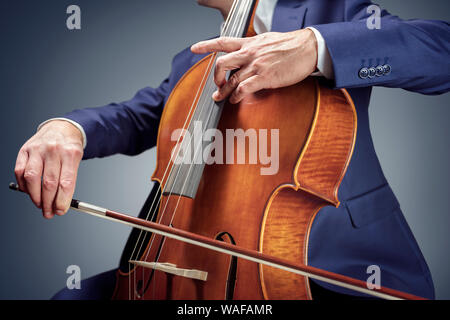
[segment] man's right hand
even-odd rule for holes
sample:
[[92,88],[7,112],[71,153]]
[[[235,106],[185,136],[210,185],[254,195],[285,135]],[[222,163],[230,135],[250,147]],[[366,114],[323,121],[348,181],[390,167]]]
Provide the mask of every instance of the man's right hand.
[[83,138],[80,130],[69,122],[61,120],[55,120],[47,123],[33,136],[23,145],[18,154],[15,169],[15,173],[17,181],[21,190],[29,194],[30,198],[37,207],[42,209],[43,214],[45,218],[50,219],[57,215],[63,215],[68,211],[75,188],[78,168],[83,155]]

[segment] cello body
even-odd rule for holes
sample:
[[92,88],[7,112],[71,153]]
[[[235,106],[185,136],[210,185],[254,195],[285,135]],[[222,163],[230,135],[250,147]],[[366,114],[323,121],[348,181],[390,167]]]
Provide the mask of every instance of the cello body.
[[[329,205],[338,206],[338,188],[351,158],[356,136],[356,111],[349,95],[345,90],[333,90],[320,85],[314,78],[309,78],[291,87],[262,91],[245,98],[241,103],[233,105],[226,102],[217,128],[225,135],[226,129],[265,129],[269,132],[279,130],[279,141],[272,141],[268,138],[267,150],[271,150],[271,143],[278,143],[279,157],[278,172],[270,175],[261,175],[261,169],[267,166],[261,163],[225,164],[206,164],[195,198],[162,194],[157,219],[159,223],[303,264],[307,264],[309,232],[315,216],[322,207]],[[129,272],[119,271],[113,299],[256,299],[311,299],[308,278],[227,255],[157,235],[152,235],[139,259],[146,262],[170,263],[178,268],[200,270],[208,273],[206,281],[176,275],[135,265]],[[152,178],[165,190],[165,170],[173,165],[171,158],[176,142],[170,138],[176,129],[183,128],[185,122],[190,116],[190,107],[196,103],[198,98],[197,91],[202,89],[204,74],[210,71],[214,55],[210,55],[197,63],[179,81],[168,100],[161,119],[157,144],[157,167]],[[234,156],[238,153],[235,144]]]

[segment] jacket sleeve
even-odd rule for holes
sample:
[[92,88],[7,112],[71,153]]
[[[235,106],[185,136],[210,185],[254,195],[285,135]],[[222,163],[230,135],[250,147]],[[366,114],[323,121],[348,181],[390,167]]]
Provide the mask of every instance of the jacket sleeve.
[[355,0],[345,0],[344,22],[333,23],[311,26],[318,30],[324,38],[332,60],[336,87],[341,88],[380,86],[400,88],[425,94],[438,94],[446,92],[450,89],[450,26],[447,22],[431,20],[403,20],[382,9],[379,29],[370,29],[366,23],[372,12],[367,12],[368,7],[372,5],[371,1]]
[[102,107],[79,109],[72,111],[63,117],[72,120],[81,125],[85,132],[87,140],[87,144],[84,151],[83,159],[88,159],[96,157],[103,157],[119,153],[130,155],[136,155],[156,145],[156,140],[160,117],[162,113],[163,105],[166,95],[168,95],[168,78],[157,88],[153,88],[147,87],[139,90],[131,100],[119,103],[112,103]]
[[115,154],[136,155],[156,145],[160,120],[164,106],[174,86],[191,66],[206,55],[194,55],[188,47],[176,55],[172,61],[171,72],[167,79],[162,82],[158,88],[147,87],[138,91],[134,97],[130,100],[119,103],[112,103],[102,107],[81,109],[75,110],[63,116],[81,125],[87,138],[87,144],[84,150],[83,160],[98,157],[104,157]]

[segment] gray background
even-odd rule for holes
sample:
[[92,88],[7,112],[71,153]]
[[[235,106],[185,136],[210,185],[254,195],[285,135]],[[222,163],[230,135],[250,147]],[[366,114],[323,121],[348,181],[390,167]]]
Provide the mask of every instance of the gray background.
[[[171,58],[184,48],[197,41],[217,34],[221,20],[220,13],[197,6],[194,0],[151,1],[147,0],[86,0],[66,1],[42,0],[36,1],[2,0],[0,6],[1,57],[0,62],[1,139],[2,147],[0,189],[2,212],[0,223],[0,250],[1,256],[0,299],[47,299],[66,284],[66,266],[73,264],[80,265],[84,278],[116,267],[129,231],[127,227],[73,212],[64,217],[46,221],[28,199],[7,189],[8,182],[14,180],[13,168],[18,149],[35,131],[38,124],[48,118],[60,115],[75,108],[97,106],[128,99],[139,89],[147,85],[156,86],[169,74]],[[450,174],[449,133],[449,95],[424,96],[397,89],[375,88],[370,111],[372,129],[376,148],[386,175],[400,202],[406,217],[428,262],[435,282],[437,298],[450,299],[450,263],[448,252],[450,241]],[[150,150],[137,157],[116,156],[82,162],[76,193],[77,198],[123,212],[137,214],[151,188],[150,178],[155,165],[155,150]],[[449,20],[449,0],[377,1],[381,6],[402,17]],[[66,7],[71,4],[81,5],[82,14],[82,31],[68,31],[65,25]]]

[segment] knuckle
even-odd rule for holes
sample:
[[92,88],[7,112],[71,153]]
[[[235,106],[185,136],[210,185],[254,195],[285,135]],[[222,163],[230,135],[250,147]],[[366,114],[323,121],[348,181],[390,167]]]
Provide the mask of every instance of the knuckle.
[[24,173],[24,168],[22,167],[17,166],[14,170],[15,175],[18,176],[22,176]]
[[238,86],[234,92],[234,96],[235,98],[240,96],[243,92],[243,86]]
[[29,145],[24,146],[23,150],[26,152],[31,153],[29,152],[38,151],[39,149],[39,144],[32,142],[34,143],[27,144]]
[[234,74],[229,78],[229,82],[232,87],[237,87],[239,84],[239,75],[236,73]]
[[248,54],[249,47],[248,49],[248,47],[244,47],[240,49],[238,53],[242,56],[247,56]]
[[237,92],[235,93],[239,94],[249,93],[247,92],[249,92],[249,88],[248,83],[242,83],[244,84],[240,84],[236,90]]
[[47,190],[55,190],[57,188],[58,184],[58,183],[55,178],[47,177],[43,179],[43,187]]
[[240,54],[244,57],[252,56],[253,54],[253,50],[251,48],[247,47],[240,49]]
[[39,174],[35,170],[31,169],[29,169],[24,172],[24,176],[25,180],[30,181],[34,181],[40,178]]
[[18,153],[18,155],[22,155],[26,154],[29,150],[29,146],[28,143],[25,143],[20,149]]
[[67,178],[65,179],[61,179],[59,183],[60,188],[65,191],[68,190],[72,189],[75,183],[74,179]]
[[220,69],[223,68],[224,64],[224,59],[223,57],[219,57],[216,61],[216,67]]
[[83,150],[80,148],[75,148],[72,152],[73,156],[74,156],[79,159],[81,159],[83,155]]
[[61,150],[61,145],[59,143],[55,142],[51,141],[53,142],[47,142],[45,145],[45,151],[48,153],[56,153]]
[[256,56],[257,52],[258,52],[257,48],[253,47],[249,47],[247,48],[246,49],[246,55],[253,57]]
[[78,157],[82,155],[82,153],[81,149],[72,145],[67,145],[69,146],[64,146],[62,150],[64,154],[73,157]]
[[263,64],[264,64],[262,60],[260,59],[258,59],[253,62],[252,67],[255,71],[260,72],[263,70]]
[[217,39],[217,43],[220,48],[222,48],[226,45],[226,41],[225,37],[224,37]]

